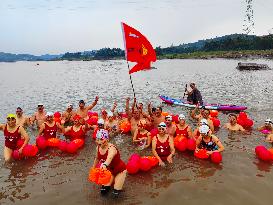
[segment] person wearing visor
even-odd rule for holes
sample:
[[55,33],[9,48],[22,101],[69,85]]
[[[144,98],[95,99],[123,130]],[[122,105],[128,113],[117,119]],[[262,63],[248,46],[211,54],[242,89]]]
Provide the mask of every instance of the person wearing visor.
[[[214,133],[214,127],[213,122],[210,118],[210,111],[207,109],[203,109],[205,108],[199,109],[199,108],[197,105],[194,110],[192,110],[190,114],[192,118],[198,121],[199,123],[201,119],[206,119],[207,121],[207,123],[210,128],[211,132]],[[200,112],[199,113],[199,114],[196,113]]]
[[34,124],[35,121],[37,125],[38,130],[39,129],[41,125],[45,122],[46,118],[46,110],[45,112],[44,107],[42,103],[39,103],[37,107],[37,113],[36,111],[31,119],[31,124]]
[[172,123],[172,117],[171,115],[167,115],[165,118],[165,123],[167,127],[166,132],[167,133],[171,136],[174,137],[175,135],[176,129],[176,125]]
[[73,126],[69,126],[65,128],[65,135],[70,137],[71,141],[77,139],[85,139],[85,135],[88,129],[88,125],[86,122],[85,125],[82,125],[81,122],[81,117],[79,115],[75,115],[73,118]]
[[62,119],[61,121],[64,126],[67,126],[72,125],[74,120],[73,119],[76,114],[77,113],[73,110],[73,106],[72,104],[68,104],[66,109],[62,114]]
[[236,115],[231,113],[230,115],[229,113],[229,122],[224,125],[224,129],[225,128],[231,131],[239,131],[246,132],[244,128],[242,126],[237,123],[237,117]]
[[16,124],[23,127],[26,127],[30,125],[30,118],[24,115],[23,111],[21,107],[17,107],[16,112]]
[[83,118],[85,120],[89,119],[88,118],[88,111],[92,110],[96,105],[99,99],[99,98],[100,97],[96,96],[94,101],[91,105],[85,106],[85,104],[84,100],[80,100],[79,103],[79,107],[77,111],[76,110],[76,114],[80,115],[82,119]]
[[[194,138],[196,139],[200,136],[199,127],[203,125],[205,125],[209,126],[208,123],[207,119],[203,119],[205,118],[201,119],[198,123],[198,127],[194,130],[193,135]],[[212,134],[211,130],[209,130],[210,134]]]
[[152,112],[152,108],[151,101],[148,105],[148,110],[151,120],[150,120],[152,123],[152,127],[155,128],[162,122],[165,122],[165,116],[162,115],[162,108],[161,106],[157,106],[154,112]]
[[181,135],[185,137],[186,138],[192,138],[192,131],[191,127],[187,124],[185,118],[186,120],[185,115],[181,114],[178,117],[179,122],[176,126],[176,133],[174,134],[179,135]]
[[258,126],[258,131],[267,130],[271,132],[272,134],[273,130],[273,121],[272,123],[271,119],[266,119],[263,125],[259,127]]
[[150,146],[151,142],[151,133],[146,130],[147,126],[146,120],[145,119],[141,119],[138,123],[138,127],[134,134],[133,139],[133,143],[137,143],[139,146],[140,150],[144,149]]
[[210,155],[214,152],[220,152],[224,151],[224,147],[218,138],[214,135],[210,134],[210,130],[208,126],[206,125],[201,125],[199,128],[200,135],[196,141],[196,150],[203,149],[207,150],[207,154]]
[[173,160],[172,160],[174,153],[175,155],[175,150],[174,146],[173,137],[170,137],[166,132],[167,127],[165,123],[163,122],[158,125],[158,134],[153,138],[152,143],[152,150],[153,154],[159,161],[159,165],[161,166],[165,166],[165,161],[167,161],[169,163],[173,163]]
[[25,130],[22,126],[16,124],[16,115],[14,114],[8,114],[6,120],[7,118],[7,123],[5,124],[0,124],[0,131],[1,129],[4,133],[5,139],[4,154],[4,158],[6,162],[10,161],[12,157],[12,152],[17,149],[17,144],[18,140],[23,139],[24,139],[24,142],[20,149],[18,150],[21,154],[24,147],[29,141],[29,137]]
[[50,138],[55,138],[57,137],[57,133],[58,129],[62,132],[60,133],[65,133],[65,132],[64,128],[60,125],[60,123],[54,121],[54,116],[53,112],[47,112],[46,114],[46,118],[45,122],[41,125],[38,134],[38,136],[40,136],[42,135],[46,140]]
[[109,183],[107,184],[103,184],[100,191],[102,195],[106,194],[110,191],[112,183],[114,188],[112,193],[114,197],[118,197],[123,187],[125,180],[127,172],[126,168],[126,164],[122,161],[120,157],[120,153],[116,146],[110,143],[109,142],[109,134],[107,130],[101,129],[96,134],[96,145],[97,143],[96,153],[97,153],[93,164],[93,168],[97,167],[98,166],[103,169],[107,169],[112,173],[112,177]]

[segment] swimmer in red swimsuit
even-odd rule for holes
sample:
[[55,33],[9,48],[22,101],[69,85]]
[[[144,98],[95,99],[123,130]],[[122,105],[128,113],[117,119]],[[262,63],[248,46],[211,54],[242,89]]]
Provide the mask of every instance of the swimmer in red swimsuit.
[[94,161],[93,168],[97,167],[97,165],[101,164],[99,168],[107,169],[112,173],[112,177],[109,183],[108,184],[104,184],[101,188],[101,194],[104,195],[108,193],[110,191],[111,185],[114,181],[114,185],[113,196],[117,197],[122,189],[126,176],[127,172],[126,168],[126,164],[120,159],[120,154],[118,150],[113,144],[109,143],[109,134],[107,130],[102,129],[97,131],[96,137],[97,149],[96,147],[97,153],[96,157]]
[[141,146],[145,145],[144,146],[142,149],[149,147],[151,143],[151,136],[150,132],[149,132],[146,130],[147,124],[145,119],[141,119],[138,123],[137,125],[138,127],[135,132],[133,137],[133,141],[134,143],[138,143]]
[[57,136],[57,133],[58,129],[62,132],[60,133],[64,133],[65,130],[64,129],[60,124],[60,123],[54,121],[53,115],[55,115],[51,112],[47,112],[46,115],[46,119],[45,121],[40,127],[38,135],[39,136],[43,135],[45,139],[54,138],[58,137]]
[[4,131],[5,141],[4,154],[4,158],[6,162],[11,160],[13,150],[16,150],[17,148],[17,141],[21,139],[24,139],[24,142],[21,148],[17,150],[20,152],[21,154],[24,147],[28,142],[29,141],[29,137],[25,130],[22,126],[16,125],[16,115],[14,114],[8,114],[7,117],[7,123],[5,124],[0,124],[0,130]]
[[74,124],[73,126],[69,126],[65,128],[65,135],[69,137],[70,137],[71,140],[79,139],[83,139],[84,141],[86,132],[88,129],[88,125],[86,122],[85,125],[81,125],[81,116],[77,115],[76,114],[73,118],[73,122]]
[[155,157],[159,160],[159,164],[160,166],[164,166],[166,164],[162,161],[167,161],[170,163],[174,162],[173,161],[172,158],[175,152],[173,137],[170,137],[169,134],[166,133],[166,124],[163,122],[161,122],[158,126],[158,134],[153,138],[152,145],[152,151]]
[[192,138],[192,132],[191,128],[187,123],[186,125],[185,116],[186,115],[180,114],[178,118],[179,122],[177,125],[176,130],[176,136],[179,135],[181,135],[187,138]]

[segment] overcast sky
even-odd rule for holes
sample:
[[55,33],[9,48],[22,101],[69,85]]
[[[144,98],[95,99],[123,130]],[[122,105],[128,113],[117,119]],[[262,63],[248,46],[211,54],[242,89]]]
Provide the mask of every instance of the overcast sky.
[[[123,41],[120,23],[122,21],[132,26],[144,34],[150,41],[154,47],[159,46],[166,47],[172,44],[176,45],[233,33],[242,33],[243,26],[246,12],[246,5],[245,0],[130,0],[0,0],[0,52],[42,54],[57,54],[67,52],[85,51],[107,47],[116,47],[123,48]],[[253,4],[255,28],[254,33],[258,35],[263,35],[273,31],[273,0],[253,0]]]

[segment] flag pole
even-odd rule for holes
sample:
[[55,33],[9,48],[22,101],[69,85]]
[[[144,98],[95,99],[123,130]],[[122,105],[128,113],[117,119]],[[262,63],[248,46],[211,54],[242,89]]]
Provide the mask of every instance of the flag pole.
[[[133,84],[131,74],[129,74],[130,80],[130,81],[132,88],[134,96],[135,99],[136,97],[136,96]],[[130,69],[128,61],[126,60],[128,67],[129,72],[130,70]]]
[[125,53],[125,57],[127,64],[129,73],[130,81],[132,88],[134,96],[135,99],[136,97],[136,96],[133,84],[132,79],[130,72],[130,69],[127,57],[126,43],[124,29],[123,24],[121,21],[121,25],[123,37],[124,43]]

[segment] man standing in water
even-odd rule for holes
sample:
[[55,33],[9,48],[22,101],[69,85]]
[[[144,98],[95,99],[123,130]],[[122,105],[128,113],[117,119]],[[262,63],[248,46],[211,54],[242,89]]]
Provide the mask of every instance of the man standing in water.
[[21,107],[17,107],[16,112],[16,125],[17,125],[24,127],[28,127],[26,126],[30,125],[30,118],[24,115],[23,112],[23,111]]
[[88,111],[93,109],[93,108],[97,103],[99,99],[99,98],[97,95],[94,101],[91,105],[85,107],[85,103],[84,100],[80,100],[79,103],[79,107],[77,111],[76,110],[76,114],[77,114],[83,118],[85,120],[87,120],[88,116]]
[[45,112],[44,107],[42,103],[39,103],[37,108],[37,112],[35,112],[31,120],[31,124],[33,124],[36,120],[36,122],[38,129],[39,129],[41,125],[45,122],[46,116],[46,110]]
[[192,90],[190,91],[188,90],[186,91],[188,96],[187,99],[187,101],[193,104],[198,104],[203,105],[203,103],[202,96],[200,92],[196,87],[195,83],[190,83],[190,86]]

